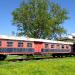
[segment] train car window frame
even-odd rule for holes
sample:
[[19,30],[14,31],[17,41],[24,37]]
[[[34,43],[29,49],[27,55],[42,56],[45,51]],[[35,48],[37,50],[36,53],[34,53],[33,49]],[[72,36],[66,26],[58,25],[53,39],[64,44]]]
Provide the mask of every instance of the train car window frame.
[[69,47],[70,46],[66,45],[66,49],[69,49]]
[[28,48],[32,48],[32,42],[27,42],[27,46]]
[[23,47],[23,41],[18,41],[18,47]]
[[63,45],[62,43],[61,48],[64,49],[64,44]]
[[0,46],[2,46],[2,41],[0,41]]
[[49,44],[47,43],[45,43],[45,48],[49,48]]
[[60,44],[56,44],[56,48],[60,48]]
[[55,45],[58,47],[60,47],[60,44]]
[[12,47],[13,45],[13,41],[12,40],[8,40],[7,43],[7,47]]
[[55,44],[51,44],[51,48],[54,48]]

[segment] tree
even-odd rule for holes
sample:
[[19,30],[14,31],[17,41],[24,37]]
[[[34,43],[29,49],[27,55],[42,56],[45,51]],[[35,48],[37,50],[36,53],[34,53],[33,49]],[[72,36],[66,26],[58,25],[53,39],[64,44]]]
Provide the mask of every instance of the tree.
[[18,35],[22,35],[26,36],[27,35],[28,37],[41,38],[47,38],[49,39],[56,38],[65,32],[65,30],[62,24],[64,21],[68,19],[67,12],[67,10],[63,8],[61,8],[58,4],[51,2],[53,1],[45,0],[28,0],[28,1],[26,4],[25,1],[22,2],[19,8],[17,8],[12,12],[13,18],[13,23],[16,27],[17,25],[18,31]]

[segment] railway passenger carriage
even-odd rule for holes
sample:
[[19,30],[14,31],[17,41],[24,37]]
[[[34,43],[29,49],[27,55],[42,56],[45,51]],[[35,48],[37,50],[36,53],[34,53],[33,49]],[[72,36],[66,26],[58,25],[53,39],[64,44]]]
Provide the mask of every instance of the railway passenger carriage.
[[41,39],[36,39],[32,38],[18,37],[10,36],[0,35],[0,55],[1,59],[4,59],[5,57],[5,55],[12,54],[18,54],[16,55],[21,54],[44,54],[48,53],[53,54],[58,54],[71,53],[72,49],[72,47],[73,43],[69,42],[56,41]]

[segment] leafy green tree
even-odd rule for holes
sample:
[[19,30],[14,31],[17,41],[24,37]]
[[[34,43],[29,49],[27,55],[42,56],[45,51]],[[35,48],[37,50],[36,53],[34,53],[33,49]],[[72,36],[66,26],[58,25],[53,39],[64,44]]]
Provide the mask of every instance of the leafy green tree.
[[57,4],[51,1],[47,0],[28,0],[27,2],[23,1],[20,6],[20,7],[15,9],[12,13],[13,17],[13,22],[16,27],[17,25],[18,31],[18,35],[22,35],[25,36],[27,35],[28,37],[41,38],[46,38],[50,39],[59,37],[61,34],[65,33],[65,30],[62,24],[64,21],[68,19],[67,12],[67,10],[63,8],[62,8]]

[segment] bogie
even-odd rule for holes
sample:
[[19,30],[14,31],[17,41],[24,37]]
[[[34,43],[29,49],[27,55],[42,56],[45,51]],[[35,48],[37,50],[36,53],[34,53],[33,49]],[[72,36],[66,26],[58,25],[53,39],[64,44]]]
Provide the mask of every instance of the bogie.
[[5,60],[7,56],[5,55],[0,55],[0,60]]

